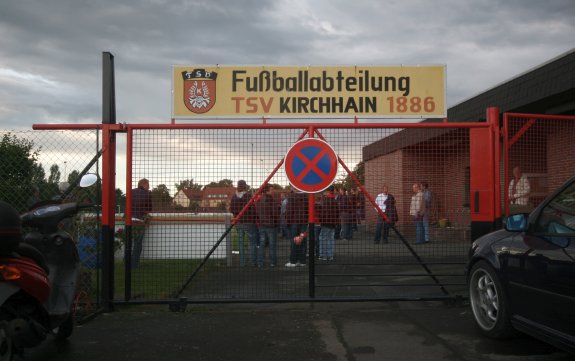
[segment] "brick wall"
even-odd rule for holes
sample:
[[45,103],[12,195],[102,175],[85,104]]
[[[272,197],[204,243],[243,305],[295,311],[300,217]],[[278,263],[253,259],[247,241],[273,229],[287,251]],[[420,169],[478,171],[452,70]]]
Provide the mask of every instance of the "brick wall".
[[[400,221],[399,225],[403,228],[412,226],[409,210],[412,194],[412,184],[422,182],[427,182],[433,195],[434,220],[441,218],[448,218],[453,225],[468,226],[470,221],[469,216],[469,210],[466,204],[466,170],[469,165],[469,146],[467,138],[459,138],[447,147],[443,144],[424,144],[391,153],[369,160],[365,164],[365,189],[375,198],[384,184],[388,186],[389,190],[395,197]],[[366,218],[369,224],[375,222],[376,213],[371,205],[366,204]]]
[[569,178],[575,174],[575,121],[563,121],[557,128],[555,132],[549,134],[547,144],[548,166],[548,176],[547,180],[548,186],[548,191],[552,191],[558,187]]

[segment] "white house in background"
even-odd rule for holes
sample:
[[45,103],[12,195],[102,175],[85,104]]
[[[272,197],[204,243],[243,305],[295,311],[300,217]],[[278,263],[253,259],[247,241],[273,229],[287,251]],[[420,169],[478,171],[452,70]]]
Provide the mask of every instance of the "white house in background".
[[203,190],[201,207],[205,209],[216,209],[220,206],[222,202],[226,204],[225,209],[229,209],[230,202],[232,197],[235,192],[235,187],[208,187]]
[[196,202],[199,206],[202,200],[203,191],[184,189],[177,192],[173,199],[173,204],[176,206],[180,206],[184,208],[188,208],[192,202]]
[[185,189],[178,191],[173,198],[173,202],[174,206],[185,208],[189,208],[194,203],[198,207],[204,210],[209,209],[221,209],[221,203],[226,203],[224,209],[228,209],[232,197],[235,191],[235,187],[208,187],[201,191]]

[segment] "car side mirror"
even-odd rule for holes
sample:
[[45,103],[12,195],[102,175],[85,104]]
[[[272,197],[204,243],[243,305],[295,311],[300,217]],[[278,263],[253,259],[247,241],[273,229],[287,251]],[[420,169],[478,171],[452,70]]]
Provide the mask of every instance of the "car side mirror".
[[528,226],[528,215],[523,213],[518,214],[510,215],[506,220],[505,224],[505,228],[507,231],[516,232],[523,232],[527,230]]

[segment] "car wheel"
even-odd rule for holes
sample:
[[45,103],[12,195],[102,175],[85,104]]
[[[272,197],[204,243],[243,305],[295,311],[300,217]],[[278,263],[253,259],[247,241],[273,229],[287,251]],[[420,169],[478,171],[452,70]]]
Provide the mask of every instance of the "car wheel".
[[482,333],[492,338],[506,338],[512,336],[515,332],[510,321],[510,312],[508,304],[507,297],[499,279],[493,267],[484,261],[478,261],[472,268],[469,280],[469,296],[475,322]]

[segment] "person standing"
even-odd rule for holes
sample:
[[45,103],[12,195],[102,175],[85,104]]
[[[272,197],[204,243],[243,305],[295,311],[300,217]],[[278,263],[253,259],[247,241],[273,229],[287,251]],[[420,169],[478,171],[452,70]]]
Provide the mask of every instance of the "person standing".
[[277,263],[277,240],[280,209],[280,203],[276,201],[271,193],[272,186],[268,183],[263,190],[263,194],[256,203],[256,208],[259,230],[259,243],[258,266],[261,267],[264,265],[265,255],[265,245],[267,240],[269,244],[269,249],[270,267],[275,267]]
[[237,183],[237,188],[235,193],[232,197],[230,205],[230,210],[234,217],[237,231],[240,260],[240,266],[245,267],[244,241],[247,237],[250,247],[250,259],[253,266],[258,266],[258,255],[259,243],[258,230],[256,224],[256,211],[253,204],[250,205],[238,219],[239,214],[249,202],[253,195],[247,189],[247,184],[245,180],[239,180]]
[[345,189],[343,187],[339,189],[339,195],[337,198],[338,206],[340,214],[341,228],[341,238],[345,241],[351,241],[353,237],[353,233],[352,216],[353,207],[350,195],[346,193]]
[[357,203],[357,213],[358,225],[360,225],[365,218],[365,198],[364,193],[360,190],[358,190],[357,195],[358,200]]
[[510,205],[514,205],[525,206],[529,204],[530,183],[525,174],[523,174],[519,166],[515,166],[513,170],[513,177],[509,183],[508,194]]
[[430,231],[430,222],[432,207],[432,193],[427,182],[423,182],[422,185],[423,199],[424,205],[423,218],[424,238],[426,243],[431,242]]
[[131,267],[134,268],[139,267],[141,255],[143,248],[143,241],[148,220],[148,215],[152,210],[152,200],[151,193],[149,189],[149,182],[147,178],[143,178],[138,181],[138,187],[132,190],[132,228],[133,240],[131,260]]
[[288,267],[305,266],[306,264],[307,237],[308,219],[308,198],[306,194],[297,192],[293,192],[288,195],[288,199],[286,213],[286,217],[290,234],[290,253],[289,262],[284,266]]
[[288,199],[287,197],[287,193],[283,192],[281,194],[281,200],[280,221],[280,234],[282,238],[288,238],[289,233],[288,230],[286,217],[287,203]]
[[358,211],[359,205],[358,207],[359,201],[358,191],[356,188],[352,188],[349,195],[351,204],[351,221],[352,231],[358,231]]
[[388,187],[384,185],[380,194],[376,197],[375,202],[380,210],[383,212],[386,217],[386,220],[378,211],[376,229],[374,241],[375,244],[379,244],[382,234],[382,228],[383,230],[383,238],[382,242],[385,244],[388,243],[389,233],[389,229],[397,222],[398,218],[397,210],[395,204],[396,202],[394,196],[388,192]]
[[336,227],[339,222],[339,213],[338,204],[335,198],[334,190],[336,190],[332,184],[326,191],[321,201],[322,205],[320,209],[319,216],[321,227],[321,231],[319,235],[319,260],[324,260],[331,261],[334,259],[335,243],[335,233]]
[[424,210],[423,193],[420,184],[414,182],[412,189],[414,193],[411,199],[410,208],[410,214],[413,218],[413,221],[415,225],[416,233],[416,240],[415,244],[421,244],[425,243],[425,238],[423,226],[423,214]]

